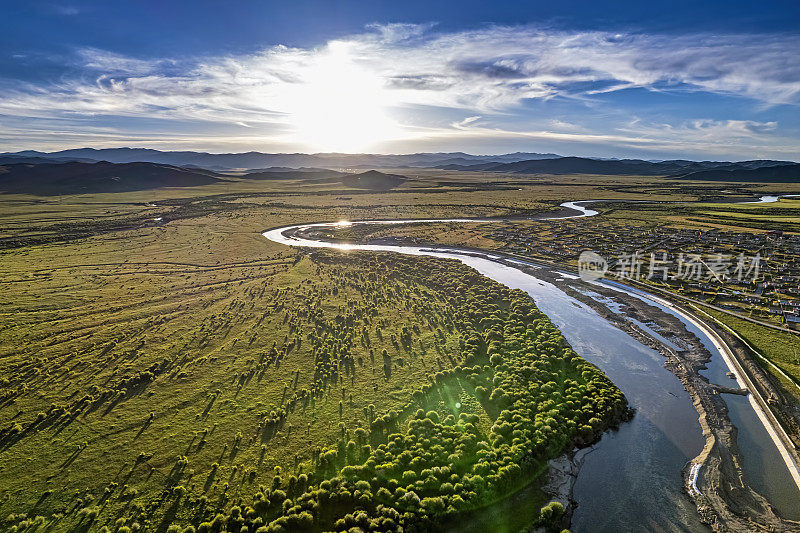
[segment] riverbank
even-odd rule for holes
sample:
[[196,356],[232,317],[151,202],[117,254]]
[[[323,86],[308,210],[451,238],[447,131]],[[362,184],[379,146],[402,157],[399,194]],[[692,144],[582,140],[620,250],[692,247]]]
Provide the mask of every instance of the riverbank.
[[[701,374],[713,356],[697,336],[688,330],[679,316],[692,323],[708,335],[739,383],[745,385],[754,409],[777,446],[793,477],[800,487],[797,455],[788,437],[780,438],[785,433],[774,417],[770,417],[767,404],[733,352],[714,330],[687,310],[663,299],[648,295],[638,294],[620,284],[587,283],[574,276],[542,266],[528,266],[516,259],[504,262],[552,284],[570,296],[590,307],[608,321],[641,343],[656,350],[665,357],[664,366],[679,379],[693,401],[706,444],[700,454],[686,465],[683,472],[686,492],[695,502],[704,521],[717,531],[800,531],[800,522],[782,518],[767,500],[747,483],[743,467],[744,461],[737,442],[737,429],[728,417],[728,407],[720,394],[720,388]],[[671,314],[645,301],[643,297],[651,300],[678,315]],[[487,258],[497,257],[493,252]]]
[[[647,302],[644,298],[669,309],[706,333],[740,384],[744,385],[753,408],[777,447],[795,483],[800,489],[800,458],[790,439],[770,410],[761,390],[771,385],[761,370],[759,378],[750,378],[751,373],[759,371],[757,366],[744,359],[746,352],[740,348],[736,353],[722,337],[721,333],[688,310],[674,303],[620,284],[587,283],[574,276],[542,266],[525,266],[517,258],[506,263],[554,285],[570,296],[590,307],[605,319],[643,344],[660,352],[665,358],[665,367],[678,377],[694,403],[706,443],[701,453],[686,465],[683,472],[687,494],[694,500],[703,519],[717,531],[800,531],[800,522],[782,518],[767,500],[747,483],[743,467],[744,461],[737,442],[737,429],[728,417],[728,408],[720,394],[720,388],[701,374],[712,355],[695,334],[689,331],[680,319]],[[644,322],[652,323],[658,331],[646,326]]]
[[[644,301],[630,291],[620,297],[619,287],[609,290],[598,288],[596,290],[626,306],[617,312],[628,318],[645,319],[659,326],[662,333],[669,332],[684,342],[684,349],[676,350],[649,332],[624,319],[614,320],[613,313],[603,309],[602,305],[590,304],[594,309],[642,342],[658,350],[665,358],[665,366],[680,379],[695,404],[706,443],[702,452],[685,467],[684,476],[687,494],[696,502],[699,512],[706,522],[718,531],[788,531],[800,529],[800,523],[782,518],[764,497],[756,492],[747,482],[743,467],[744,461],[737,440],[737,429],[728,417],[728,408],[720,393],[720,389],[700,373],[711,359],[711,354],[694,334],[688,331],[681,321]],[[682,316],[708,335],[740,384],[745,385],[756,413],[775,442],[794,478],[798,480],[795,456],[786,447],[786,442],[775,438],[778,433],[784,431],[766,415],[760,403],[763,399],[729,348],[712,328],[687,311],[663,299],[653,299],[659,304]]]

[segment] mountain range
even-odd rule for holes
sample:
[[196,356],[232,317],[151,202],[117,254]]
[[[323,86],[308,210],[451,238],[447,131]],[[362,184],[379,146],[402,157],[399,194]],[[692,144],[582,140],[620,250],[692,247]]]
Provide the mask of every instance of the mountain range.
[[[82,149],[51,153],[27,152],[0,155],[0,191],[45,195],[135,191],[166,187],[190,187],[223,182],[233,179],[273,180],[292,179],[318,183],[339,183],[347,187],[377,190],[389,190],[403,183],[408,178],[399,174],[389,174],[372,170],[358,174],[352,171],[371,161],[379,168],[397,168],[402,161],[409,168],[423,167],[463,172],[489,172],[501,174],[552,175],[569,174],[662,176],[690,180],[768,183],[800,183],[800,164],[788,161],[758,160],[727,162],[679,160],[653,161],[626,159],[617,160],[550,156],[554,154],[532,154],[547,158],[515,160],[533,155],[521,153],[490,156],[433,153],[400,155],[352,154],[209,154],[194,152],[162,152],[154,150],[126,149],[93,150]],[[210,163],[262,164],[249,171],[216,170],[222,165],[198,166],[198,161]],[[335,168],[351,170],[346,172],[306,164],[326,162]],[[90,156],[110,156],[118,161],[96,161]],[[263,166],[265,161],[282,161],[283,165]],[[126,161],[136,157],[160,160]],[[178,164],[160,162],[165,159],[185,162]],[[490,157],[501,160],[485,161]]]
[[54,159],[61,161],[106,161],[114,163],[148,162],[180,166],[190,166],[216,170],[261,169],[267,167],[287,167],[291,168],[312,167],[339,169],[419,167],[436,168],[448,165],[466,165],[486,162],[497,163],[508,163],[528,160],[558,158],[558,154],[518,153],[495,155],[472,155],[461,152],[447,153],[388,154],[360,154],[326,153],[311,154],[295,153],[270,153],[254,152],[217,154],[188,151],[164,151],[136,148],[115,148],[103,149],[83,148],[53,152],[25,151],[0,154],[0,161],[5,158]]
[[788,164],[784,165],[777,165],[748,169],[732,169],[718,168],[698,171],[683,175],[680,179],[687,179],[709,181],[733,181],[757,183],[800,183],[800,164]]
[[[792,166],[800,170],[800,165],[794,162],[766,160],[753,160],[737,162],[725,162],[678,160],[649,161],[630,159],[612,160],[571,157],[562,157],[554,159],[521,161],[508,163],[483,163],[471,165],[448,165],[441,167],[446,170],[516,173],[525,174],[578,174],[623,175],[686,176],[690,174],[714,170],[730,173],[730,177],[734,178],[742,171],[759,171],[766,176],[771,172],[762,169],[789,167],[782,172],[787,172]],[[752,176],[760,172],[751,172]],[[699,175],[695,179],[704,179]]]
[[0,192],[11,193],[26,193],[44,196],[70,194],[127,192],[168,187],[191,187],[225,182],[234,179],[274,180],[291,179],[320,184],[340,184],[350,188],[383,191],[389,190],[403,183],[407,178],[401,175],[389,174],[373,170],[361,173],[346,173],[322,169],[263,169],[256,172],[240,174],[225,174],[205,169],[181,167],[148,162],[112,163],[105,161],[88,163],[84,162],[4,163],[0,156]]

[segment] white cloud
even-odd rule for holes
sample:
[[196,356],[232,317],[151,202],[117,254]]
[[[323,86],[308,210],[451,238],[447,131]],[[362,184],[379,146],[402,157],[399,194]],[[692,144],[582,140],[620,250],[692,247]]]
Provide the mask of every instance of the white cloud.
[[432,23],[424,24],[394,23],[387,24],[369,24],[366,29],[375,31],[381,36],[381,40],[385,43],[397,43],[411,39],[421,37],[429,30],[436,26]]
[[81,12],[77,7],[69,5],[65,5],[53,4],[51,7],[53,12],[60,15],[67,16],[73,16],[77,15]]
[[764,136],[764,132],[773,131],[778,125],[772,122],[761,123],[752,121],[717,121],[706,119],[686,121],[676,125],[647,123],[635,118],[628,126],[601,133],[590,132],[577,127],[570,128],[568,124],[550,124],[554,129],[542,129],[514,130],[505,128],[459,123],[459,128],[430,128],[416,132],[418,136],[417,141],[423,140],[433,142],[458,138],[466,142],[472,142],[505,140],[515,142],[529,141],[561,144],[567,146],[589,146],[589,152],[583,151],[584,155],[596,155],[596,148],[612,146],[619,150],[643,157],[650,157],[646,154],[664,154],[668,157],[731,158],[739,160],[751,158],[778,158],[795,159],[797,154],[797,140],[791,138]]
[[452,123],[452,127],[457,129],[464,128],[474,123],[482,118],[480,115],[473,116],[467,117],[459,121]]
[[692,143],[702,142],[707,143],[728,143],[736,141],[759,142],[772,138],[765,135],[775,132],[778,126],[777,121],[761,122],[746,120],[727,120],[697,119],[686,121],[676,124],[652,124],[635,119],[626,127],[620,128],[620,131],[645,137]]
[[[494,27],[451,33],[437,33],[432,25],[391,24],[370,26],[365,33],[334,40],[313,49],[276,46],[255,53],[212,57],[143,60],[94,49],[78,50],[75,60],[83,75],[43,85],[8,82],[0,98],[0,114],[16,117],[55,118],[122,116],[244,125],[281,142],[296,141],[299,134],[329,122],[329,138],[341,123],[353,122],[368,130],[371,124],[380,124],[380,141],[414,135],[417,128],[411,114],[398,111],[410,109],[450,110],[468,118],[442,122],[458,133],[482,117],[520,116],[523,102],[561,97],[580,100],[631,88],[664,91],[702,92],[742,97],[764,105],[800,103],[800,35],[652,35],[633,33],[556,31],[532,27]],[[731,141],[773,134],[777,127],[774,122],[701,120],[676,126],[638,125],[629,132],[666,140],[683,134],[706,139],[722,136]],[[556,118],[549,123],[555,130],[586,136],[585,126]],[[325,117],[328,107],[336,110]]]
[[558,119],[551,119],[548,124],[553,128],[560,131],[573,132],[586,132],[585,128],[579,125],[569,122]]

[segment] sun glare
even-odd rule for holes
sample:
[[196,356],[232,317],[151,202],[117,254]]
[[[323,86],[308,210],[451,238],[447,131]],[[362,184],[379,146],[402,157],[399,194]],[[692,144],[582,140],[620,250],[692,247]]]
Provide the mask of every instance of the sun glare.
[[395,138],[401,135],[399,126],[387,115],[386,109],[388,101],[382,78],[358,65],[346,46],[331,44],[326,52],[317,57],[309,68],[305,77],[292,96],[294,110],[290,118],[296,140],[316,151],[361,152],[380,142]]

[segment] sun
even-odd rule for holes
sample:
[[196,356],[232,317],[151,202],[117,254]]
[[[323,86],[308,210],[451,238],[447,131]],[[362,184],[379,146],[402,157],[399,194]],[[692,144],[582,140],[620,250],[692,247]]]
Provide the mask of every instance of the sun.
[[382,78],[377,74],[359,65],[348,47],[331,43],[324,53],[315,56],[305,71],[302,81],[293,88],[292,110],[288,118],[293,131],[294,141],[316,151],[337,152],[362,152],[381,142],[397,138],[402,134],[400,126],[386,113],[390,100]]

